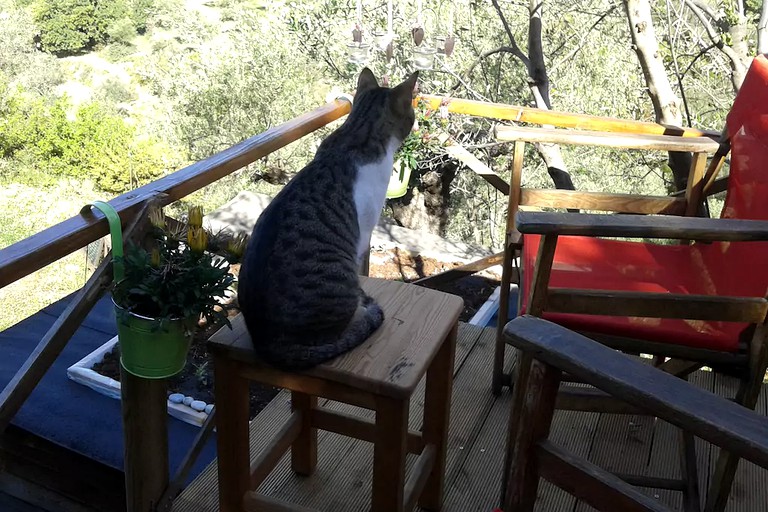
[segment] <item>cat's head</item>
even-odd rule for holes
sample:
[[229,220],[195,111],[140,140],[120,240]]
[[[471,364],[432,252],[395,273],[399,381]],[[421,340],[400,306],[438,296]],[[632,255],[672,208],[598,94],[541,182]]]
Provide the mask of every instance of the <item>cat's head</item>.
[[366,115],[378,120],[379,128],[382,135],[392,135],[401,143],[408,135],[414,125],[415,115],[413,107],[413,96],[419,72],[415,72],[403,82],[392,88],[379,86],[378,81],[370,69],[365,67],[359,75],[353,108],[351,115]]

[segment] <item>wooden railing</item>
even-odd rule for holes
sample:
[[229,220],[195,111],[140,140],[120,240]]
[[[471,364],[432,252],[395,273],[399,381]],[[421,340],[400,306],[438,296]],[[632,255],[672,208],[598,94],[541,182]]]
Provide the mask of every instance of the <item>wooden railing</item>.
[[[119,214],[127,236],[140,225],[149,202],[166,205],[192,193],[345,115],[351,110],[347,100],[337,100],[246,140],[222,152],[165,177],[112,199],[110,203]],[[127,443],[125,467],[128,496],[128,511],[147,511],[165,508],[178,490],[202,445],[212,430],[214,419],[211,415],[173,480],[168,482],[167,458],[163,464],[166,439],[162,433],[166,414],[164,388],[148,386],[123,373],[123,411],[126,422],[136,417],[135,407],[143,407],[140,421],[126,426],[125,434],[137,441]],[[111,264],[108,257],[73,299],[62,315],[49,330],[11,381],[0,393],[0,435],[5,429],[97,301],[107,289],[111,279]],[[0,251],[0,289],[56,261],[109,233],[106,220],[101,213],[84,210],[81,214],[51,227]],[[422,96],[435,108],[444,103],[452,113],[528,123],[584,129],[643,134],[672,134],[684,137],[718,137],[720,133],[684,128],[672,128],[656,124],[457,99],[448,100],[435,96]],[[509,184],[460,146],[446,139],[452,145],[448,153],[505,193],[510,192]],[[499,263],[502,257],[501,253],[431,278],[421,279],[418,284],[435,284],[470,274]],[[141,406],[129,393],[157,396],[149,412],[146,397]]]
[[[168,475],[165,386],[163,382],[140,379],[121,372],[121,388],[124,422],[127,511],[148,512],[168,503],[168,496],[183,478],[211,430],[213,416],[204,428],[169,487]],[[345,100],[337,100],[251,138],[220,153],[109,201],[120,216],[127,238],[140,232],[145,211],[150,202],[165,205],[196,191],[343,116],[350,111],[350,103]],[[0,394],[0,435],[4,431],[111,282],[111,258],[106,258],[40,341],[31,354]],[[16,281],[108,234],[108,224],[103,216],[85,208],[82,213],[0,251],[0,288]]]
[[[137,212],[141,203],[149,197],[159,194],[166,194],[162,204],[168,204],[186,196],[255,161],[337,119],[347,114],[351,104],[345,100],[337,100],[248,139],[219,153],[158,180],[114,198],[109,202],[119,214],[123,222]],[[101,213],[76,216],[27,238],[0,251],[0,288],[5,286],[67,255],[108,234],[108,224]]]

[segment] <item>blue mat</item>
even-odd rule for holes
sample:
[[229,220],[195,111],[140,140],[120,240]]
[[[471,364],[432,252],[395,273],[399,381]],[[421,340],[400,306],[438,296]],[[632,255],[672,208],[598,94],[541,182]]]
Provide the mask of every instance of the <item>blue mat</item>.
[[[67,379],[66,369],[116,335],[114,313],[109,296],[105,296],[96,305],[15,417],[13,424],[41,437],[107,465],[123,470],[123,440],[120,402]],[[0,333],[0,389],[4,388],[47,331],[72,299],[71,295]],[[170,468],[173,473],[190,447],[200,429],[168,416]],[[215,432],[202,451],[190,474],[190,481],[215,457]]]

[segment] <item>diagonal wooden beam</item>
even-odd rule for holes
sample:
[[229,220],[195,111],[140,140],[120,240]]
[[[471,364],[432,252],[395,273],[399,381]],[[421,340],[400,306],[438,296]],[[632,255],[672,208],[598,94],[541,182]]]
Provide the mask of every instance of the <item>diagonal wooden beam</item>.
[[[43,337],[30,355],[11,380],[0,393],[0,433],[2,433],[62,351],[72,336],[112,281],[112,264],[111,257],[107,257],[99,266],[84,286],[77,294]],[[145,201],[139,212],[125,231],[125,238],[136,236],[141,233],[142,222],[149,206],[156,198]]]

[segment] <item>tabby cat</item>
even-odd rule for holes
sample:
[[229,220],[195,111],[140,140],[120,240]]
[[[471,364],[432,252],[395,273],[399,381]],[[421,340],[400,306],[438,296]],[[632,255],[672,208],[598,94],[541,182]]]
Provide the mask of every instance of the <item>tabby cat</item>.
[[322,142],[313,160],[281,190],[260,216],[255,226],[240,270],[238,289],[240,306],[256,352],[266,362],[281,369],[292,371],[304,370],[334,358],[361,344],[382,324],[384,317],[381,307],[361,290],[358,271],[384,204],[395,153],[411,130],[415,119],[412,98],[418,71],[394,88],[380,87],[372,72],[366,67],[360,74],[353,106],[347,120]]

